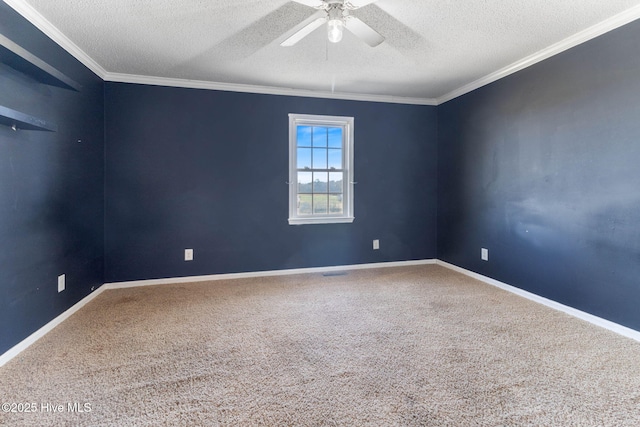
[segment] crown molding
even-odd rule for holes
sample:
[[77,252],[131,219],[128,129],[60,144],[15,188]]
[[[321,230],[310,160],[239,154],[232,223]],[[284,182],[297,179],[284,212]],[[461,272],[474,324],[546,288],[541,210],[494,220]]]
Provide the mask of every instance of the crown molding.
[[531,66],[560,53],[627,24],[640,18],[640,4],[623,12],[533,54],[437,98],[414,98],[383,95],[343,93],[263,86],[168,78],[108,72],[33,8],[23,0],[2,0],[101,78],[106,81],[213,90],[293,96],[375,102],[437,106]]
[[343,93],[263,86],[255,85],[237,84],[195,80],[168,78],[108,72],[31,6],[23,0],[2,0],[6,3],[83,64],[105,81],[144,84],[152,85],[238,92],[267,94],[319,98],[374,102],[436,106],[436,100],[429,98],[415,98],[367,94]]
[[107,72],[103,78],[105,81],[175,87],[252,93],[291,96],[347,100],[373,102],[407,104],[436,106],[436,100],[428,98],[415,98],[380,95],[321,91],[253,85],[216,82],[208,81],[170,78]]
[[306,97],[389,103],[423,105],[436,105],[436,100],[428,98],[415,98],[368,94],[342,93],[264,86],[181,79],[108,72],[30,5],[23,0],[2,0],[6,3],[88,68],[105,81],[143,84],[163,86],[202,89],[265,94]]
[[452,91],[436,99],[436,105],[439,105],[517,72],[583,43],[636,20],[640,17],[640,4],[582,31],[579,32],[563,40],[509,65],[499,70]]
[[64,49],[97,75],[104,80],[104,75],[106,74],[106,70],[61,32],[61,31],[45,18],[30,5],[23,0],[2,0],[8,5],[25,18],[41,31]]

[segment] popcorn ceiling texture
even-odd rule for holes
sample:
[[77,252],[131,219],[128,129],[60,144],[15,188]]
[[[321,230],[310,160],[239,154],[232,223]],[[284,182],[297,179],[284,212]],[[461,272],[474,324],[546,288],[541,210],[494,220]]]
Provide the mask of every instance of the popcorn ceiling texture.
[[553,0],[476,0],[468,1],[382,0],[353,12],[387,38],[386,42],[372,49],[348,32],[337,46],[327,42],[324,28],[319,29],[292,48],[282,48],[279,44],[290,29],[316,11],[306,6],[282,0],[261,1],[235,0],[77,0],[73,1],[25,0],[108,72],[138,75],[312,90],[419,98],[437,98],[500,69],[611,17],[640,4],[639,0]]
[[[0,369],[1,402],[36,402],[37,413],[0,413],[1,426],[147,426],[176,425],[415,426],[640,426],[640,344],[543,306],[435,265],[354,271],[342,276],[304,275],[155,286],[106,291]],[[68,413],[67,402],[90,403],[90,412]],[[64,412],[43,412],[42,404],[65,404]]]

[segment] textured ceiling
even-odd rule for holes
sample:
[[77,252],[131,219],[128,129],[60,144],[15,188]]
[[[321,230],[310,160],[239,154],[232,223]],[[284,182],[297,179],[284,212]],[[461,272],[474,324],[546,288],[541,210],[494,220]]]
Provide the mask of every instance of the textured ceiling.
[[293,47],[283,48],[279,44],[289,30],[314,14],[315,10],[301,4],[284,0],[257,1],[237,0],[5,0],[8,4],[27,3],[109,74],[121,74],[328,92],[413,98],[436,100],[612,17],[640,6],[637,0],[381,0],[352,12],[387,39],[373,49],[347,31],[339,44],[329,43],[323,26]]

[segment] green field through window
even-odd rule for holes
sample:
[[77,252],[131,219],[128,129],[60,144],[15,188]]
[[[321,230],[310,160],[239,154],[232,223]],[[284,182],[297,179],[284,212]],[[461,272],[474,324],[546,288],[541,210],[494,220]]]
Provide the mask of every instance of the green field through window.
[[298,197],[297,210],[298,215],[331,214],[343,214],[343,208],[344,177],[343,156],[343,129],[338,127],[299,125],[296,130],[297,134],[297,162],[296,166],[297,172]]

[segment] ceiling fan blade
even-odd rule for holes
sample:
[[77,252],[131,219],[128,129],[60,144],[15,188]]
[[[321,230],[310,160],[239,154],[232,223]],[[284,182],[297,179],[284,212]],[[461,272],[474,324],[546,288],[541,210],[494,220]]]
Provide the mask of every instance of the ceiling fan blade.
[[368,5],[372,3],[374,3],[379,0],[346,0],[345,3],[349,9],[357,9]]
[[375,30],[374,30],[368,25],[356,17],[352,16],[349,16],[345,24],[346,28],[366,43],[372,47],[376,47],[386,39]]
[[310,7],[317,8],[321,7],[323,5],[323,1],[321,0],[291,0],[293,1]]
[[[326,23],[326,17],[324,12],[320,12],[318,13],[323,16],[318,17],[312,21],[305,25],[300,29],[296,31],[282,42],[280,45],[284,47],[289,47],[294,45],[319,27]],[[315,16],[319,14],[314,14]]]

